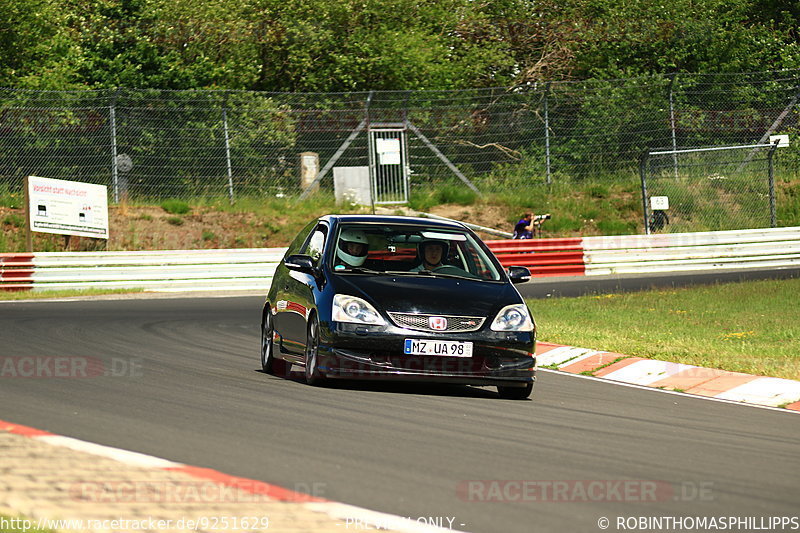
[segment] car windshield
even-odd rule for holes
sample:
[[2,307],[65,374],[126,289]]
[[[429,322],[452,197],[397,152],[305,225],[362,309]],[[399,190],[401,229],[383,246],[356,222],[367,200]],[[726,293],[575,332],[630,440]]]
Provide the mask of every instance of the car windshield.
[[451,277],[497,281],[502,279],[499,271],[472,234],[458,229],[399,224],[362,224],[341,226],[334,242],[332,269],[338,273]]

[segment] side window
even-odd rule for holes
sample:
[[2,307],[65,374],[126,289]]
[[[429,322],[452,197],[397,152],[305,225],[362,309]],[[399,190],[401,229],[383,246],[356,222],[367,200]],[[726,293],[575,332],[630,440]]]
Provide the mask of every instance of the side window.
[[300,232],[298,234],[289,246],[286,253],[286,256],[301,253],[300,250],[303,244],[307,242],[309,235],[313,228],[315,228],[319,221],[315,220],[311,222]]
[[300,253],[311,256],[315,263],[318,264],[323,252],[328,229],[325,225],[320,224],[311,234],[306,244]]

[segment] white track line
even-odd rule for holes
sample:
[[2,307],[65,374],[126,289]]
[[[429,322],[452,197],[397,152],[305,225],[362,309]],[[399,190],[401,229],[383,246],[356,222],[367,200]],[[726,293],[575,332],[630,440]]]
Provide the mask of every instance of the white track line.
[[764,409],[779,412],[794,414],[800,414],[800,412],[782,408],[748,403],[722,398],[690,394],[682,392],[663,389],[630,383],[608,380],[603,377],[588,376],[581,374],[574,374],[562,371],[543,368],[538,368],[537,371],[553,373],[562,376],[590,380],[612,385],[638,389],[659,393],[675,395],[683,397],[717,402],[746,407]]

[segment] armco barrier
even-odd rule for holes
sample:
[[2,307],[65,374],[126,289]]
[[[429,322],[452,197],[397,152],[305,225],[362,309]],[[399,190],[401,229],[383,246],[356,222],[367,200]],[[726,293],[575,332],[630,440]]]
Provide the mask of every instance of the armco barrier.
[[0,290],[48,290],[102,288],[118,289],[137,288],[148,290],[266,290],[277,265],[285,253],[285,248],[259,249],[187,250],[140,252],[47,252],[31,254],[0,254]]
[[582,240],[587,275],[632,274],[683,271],[693,271],[747,268],[780,268],[800,265],[800,227],[725,231],[697,233],[598,237],[587,237]]
[[529,268],[533,276],[551,276],[584,275],[584,255],[581,238],[557,238],[555,239],[504,240],[491,240],[486,242],[504,266],[525,266]]
[[[534,276],[559,276],[628,274],[746,268],[775,268],[800,266],[800,227],[678,234],[520,240],[499,240],[485,241],[505,266],[519,265],[529,267]],[[60,252],[0,254],[0,290],[43,290],[99,288],[137,288],[162,291],[221,290],[267,290],[275,269],[285,252],[285,248],[261,249],[187,250],[142,252]]]

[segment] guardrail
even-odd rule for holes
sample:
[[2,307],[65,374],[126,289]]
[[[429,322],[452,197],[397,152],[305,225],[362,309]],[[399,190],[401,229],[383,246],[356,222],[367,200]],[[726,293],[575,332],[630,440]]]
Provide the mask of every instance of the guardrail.
[[[534,276],[559,276],[628,274],[746,268],[774,268],[800,266],[800,227],[675,234],[520,240],[491,240],[486,242],[504,266],[529,266]],[[187,250],[140,252],[57,252],[0,254],[0,290],[39,290],[105,288],[135,288],[162,291],[225,290],[267,290],[277,265],[285,253],[285,248],[261,249]]]
[[584,255],[581,238],[559,238],[557,239],[502,240],[485,241],[498,258],[503,266],[525,266],[529,268],[533,276],[550,276],[583,275],[585,270]]
[[31,254],[0,254],[0,290],[52,290],[102,288],[119,289],[135,288],[164,291],[223,290],[267,290],[274,272],[285,252],[285,248],[261,249],[184,250],[139,252],[47,252]]
[[583,239],[584,257],[587,275],[630,274],[678,271],[693,271],[746,268],[774,268],[800,266],[800,227],[722,231],[715,232],[604,237],[587,237]]

